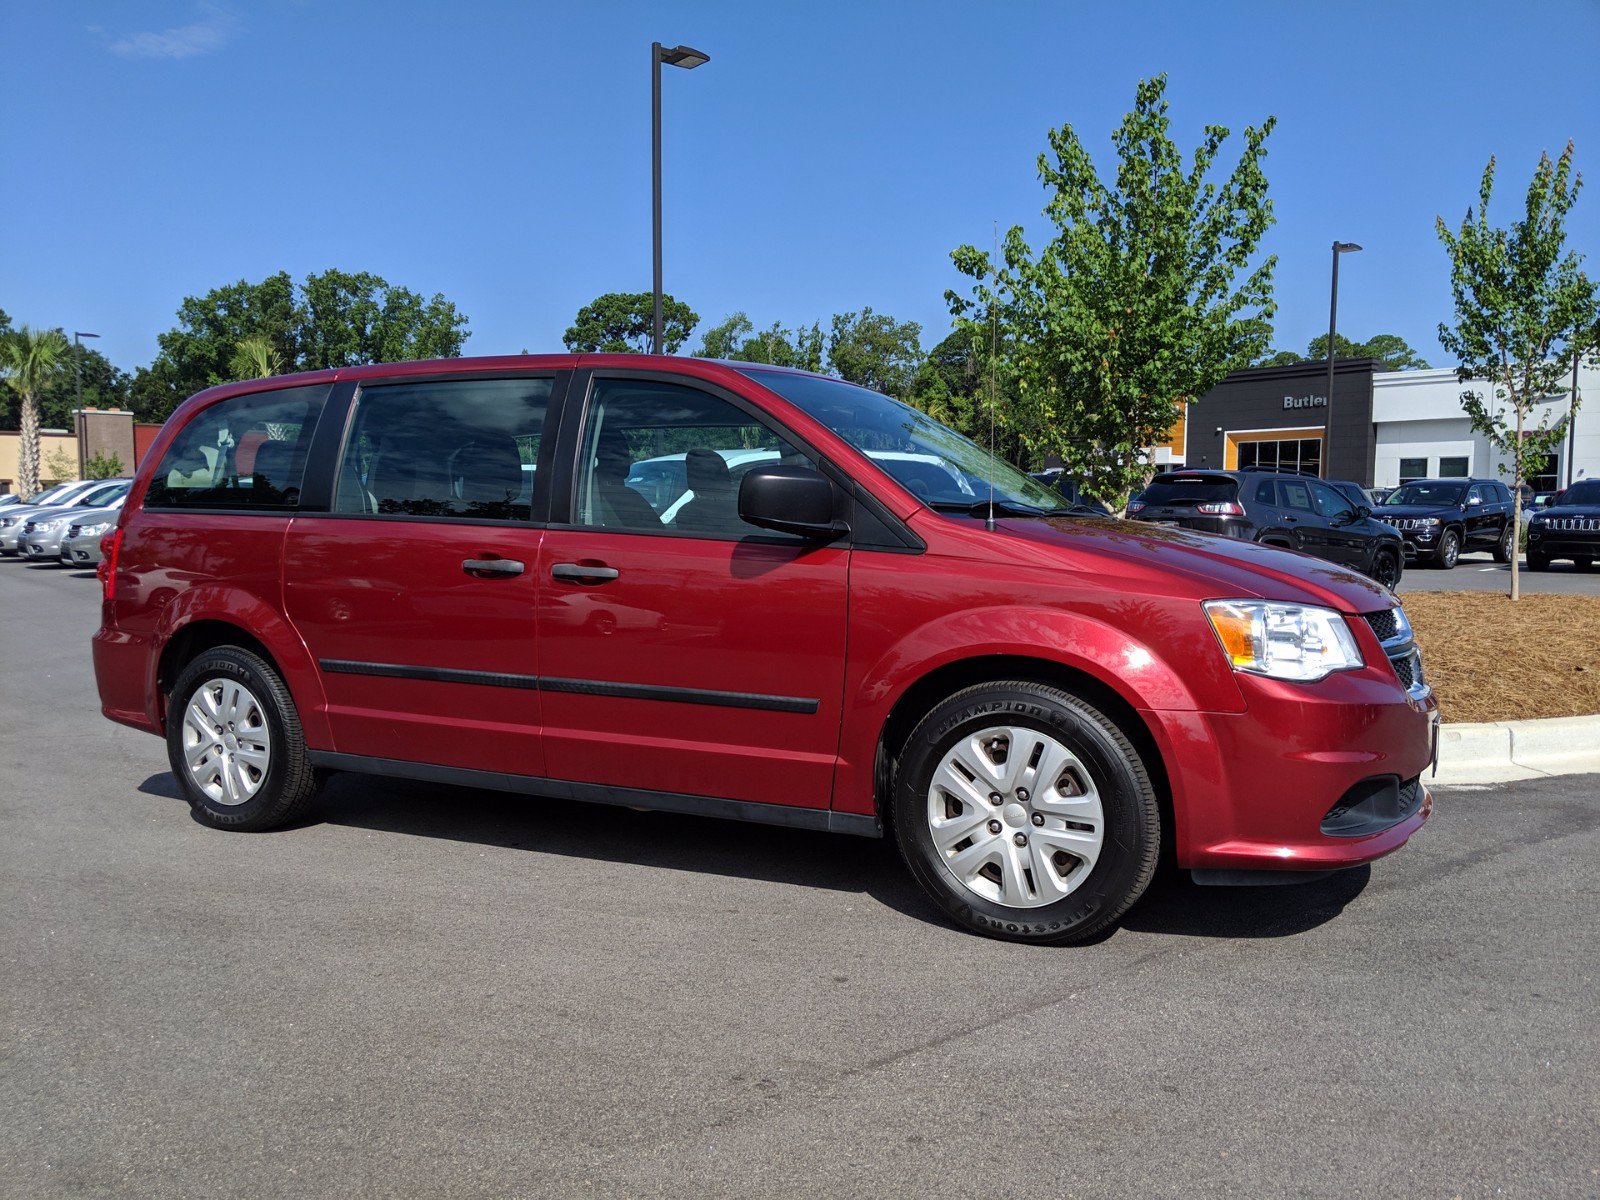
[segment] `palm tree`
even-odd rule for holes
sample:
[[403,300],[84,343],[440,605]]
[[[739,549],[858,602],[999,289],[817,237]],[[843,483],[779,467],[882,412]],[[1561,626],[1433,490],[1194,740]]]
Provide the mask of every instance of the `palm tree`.
[[45,385],[66,366],[72,346],[60,329],[36,331],[25,325],[0,340],[0,373],[21,398],[18,492],[25,500],[39,491],[40,431],[39,394]]
[[242,339],[236,344],[230,359],[230,370],[237,379],[264,378],[283,373],[282,359],[268,338],[263,336],[254,336]]

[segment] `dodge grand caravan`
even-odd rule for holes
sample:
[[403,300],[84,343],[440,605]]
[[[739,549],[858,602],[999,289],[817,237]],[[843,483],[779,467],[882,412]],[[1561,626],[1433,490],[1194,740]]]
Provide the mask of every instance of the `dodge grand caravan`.
[[[1403,846],[1432,809],[1421,777],[1435,754],[1436,707],[1396,596],[1350,569],[1256,544],[1089,515],[911,407],[838,380],[763,366],[671,358],[587,355],[459,360],[354,368],[228,385],[193,396],[164,425],[103,548],[103,617],[93,653],[105,715],[166,738],[172,769],[197,818],[220,829],[264,830],[300,816],[329,772],[353,771],[515,791],[549,802],[622,804],[895,839],[912,874],[953,921],[989,935],[1039,943],[1083,940],[1116,921],[1145,889],[1163,849],[1204,883],[1278,883],[1367,862]],[[680,495],[646,497],[628,483],[637,466],[682,456]]]

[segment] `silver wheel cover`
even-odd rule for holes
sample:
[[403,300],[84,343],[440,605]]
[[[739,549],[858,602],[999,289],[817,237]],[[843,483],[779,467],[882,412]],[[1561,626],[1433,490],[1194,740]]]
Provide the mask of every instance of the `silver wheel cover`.
[[1080,887],[1092,871],[1104,844],[1105,819],[1097,787],[1086,765],[1053,736],[1025,727],[1002,726],[985,729],[959,741],[947,751],[936,768],[928,791],[926,813],[935,853],[950,876],[978,897],[1007,907],[1034,908],[1058,902]]
[[211,801],[224,806],[239,806],[254,797],[264,783],[271,763],[270,735],[263,706],[250,690],[231,678],[207,679],[192,695],[184,716],[182,732],[185,761],[191,780]]

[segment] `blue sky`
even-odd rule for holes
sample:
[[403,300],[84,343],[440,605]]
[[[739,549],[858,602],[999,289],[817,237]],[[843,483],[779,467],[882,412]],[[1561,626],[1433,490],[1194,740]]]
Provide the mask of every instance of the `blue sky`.
[[[1341,333],[1397,332],[1442,366],[1434,328],[1450,311],[1444,256],[1431,226],[1437,212],[1458,221],[1492,152],[1502,161],[1501,219],[1509,220],[1539,154],[1577,140],[1579,167],[1600,184],[1600,104],[1585,53],[1600,45],[1600,5],[1591,0],[1506,4],[717,3],[591,4],[137,0],[0,0],[8,50],[0,92],[0,305],[17,321],[101,332],[100,348],[125,369],[150,361],[183,296],[274,271],[368,270],[427,294],[441,290],[472,318],[468,354],[555,350],[577,307],[601,292],[650,288],[648,49],[651,40],[695,45],[713,56],[703,69],[666,73],[666,287],[710,323],[742,308],[758,323],[809,321],[864,306],[922,323],[928,347],[949,327],[943,291],[962,285],[947,256],[961,242],[990,243],[992,222],[1023,224],[1038,243],[1044,198],[1034,167],[1049,127],[1071,122],[1107,167],[1110,135],[1141,77],[1166,71],[1177,137],[1190,147],[1207,121],[1239,129],[1276,113],[1266,166],[1278,217],[1266,247],[1279,256],[1277,345],[1299,348],[1326,326],[1329,244],[1336,237],[1366,246],[1341,265]],[[1600,195],[1590,186],[1570,223],[1575,247],[1600,254]]]

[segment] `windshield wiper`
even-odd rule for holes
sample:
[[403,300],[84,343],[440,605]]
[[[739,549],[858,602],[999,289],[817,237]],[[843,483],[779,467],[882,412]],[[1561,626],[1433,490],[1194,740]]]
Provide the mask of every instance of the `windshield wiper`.
[[992,502],[986,499],[975,503],[953,502],[931,502],[930,507],[939,512],[958,513],[975,517],[989,517],[992,509],[993,516],[1033,518],[1067,515],[1068,509],[1045,509],[995,496]]

